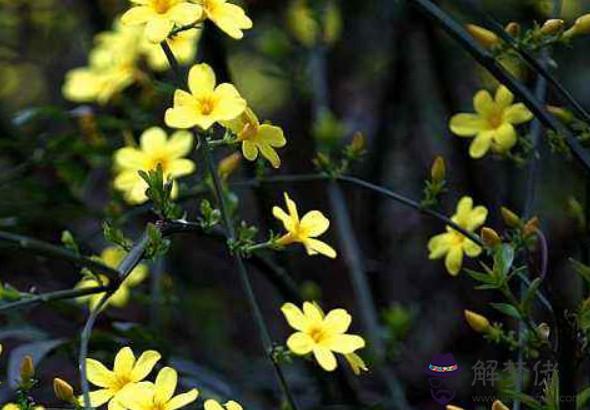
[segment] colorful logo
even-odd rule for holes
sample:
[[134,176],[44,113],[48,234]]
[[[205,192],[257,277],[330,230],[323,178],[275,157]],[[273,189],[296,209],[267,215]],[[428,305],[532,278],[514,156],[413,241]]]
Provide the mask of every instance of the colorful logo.
[[431,359],[426,368],[425,372],[428,377],[428,381],[430,386],[430,393],[435,402],[444,406],[451,402],[457,393],[448,380],[460,373],[460,369],[454,358],[454,356],[450,353],[436,355]]

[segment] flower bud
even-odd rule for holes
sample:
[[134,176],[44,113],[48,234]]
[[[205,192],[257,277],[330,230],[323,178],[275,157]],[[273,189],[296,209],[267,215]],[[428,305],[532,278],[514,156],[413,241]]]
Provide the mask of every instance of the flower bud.
[[574,114],[569,110],[564,108],[555,106],[547,105],[547,110],[565,124],[569,124],[573,122],[575,118]]
[[75,399],[73,387],[70,384],[63,380],[59,378],[54,378],[53,383],[53,389],[55,395],[58,399],[68,403],[72,403],[76,402],[76,397]]
[[486,246],[491,248],[496,246],[502,243],[502,240],[498,234],[494,229],[487,227],[483,227],[480,232],[480,236],[482,240]]
[[490,324],[489,320],[485,317],[469,310],[464,311],[465,318],[471,328],[475,331],[479,333],[486,333],[490,328]]
[[518,215],[517,215],[509,209],[505,207],[501,207],[501,214],[504,221],[506,225],[512,228],[515,228],[520,226],[522,222]]
[[35,374],[35,370],[33,360],[31,356],[30,355],[26,355],[23,359],[20,366],[20,373],[21,381],[25,383],[29,382],[33,378]]
[[462,408],[457,406],[451,405],[447,405],[446,408],[446,410],[465,410]]
[[554,35],[560,33],[564,28],[565,24],[564,20],[560,19],[548,19],[543,25],[540,30],[542,34],[547,35]]
[[520,25],[516,22],[511,22],[507,24],[505,28],[505,32],[514,37],[517,37],[520,33],[521,29]]
[[363,133],[359,132],[356,132],[353,136],[351,142],[349,146],[350,153],[357,156],[361,155],[364,151],[366,146],[366,139]]
[[496,45],[500,44],[500,38],[493,32],[482,27],[472,24],[466,25],[466,29],[479,44],[486,48],[491,48]]
[[492,406],[492,410],[510,410],[509,408],[500,401],[498,400],[497,400],[493,402]]
[[543,322],[537,326],[537,333],[539,336],[543,341],[547,341],[549,340],[550,332],[550,328],[548,324]]
[[446,174],[446,166],[444,158],[441,156],[437,156],[433,162],[431,169],[431,176],[432,182],[438,183],[442,182],[445,178]]
[[562,35],[566,38],[570,38],[577,35],[590,34],[590,14],[586,14],[581,16],[575,21],[574,25]]
[[218,168],[218,172],[222,180],[226,181],[228,177],[239,168],[241,161],[242,157],[240,153],[236,152],[222,159],[219,163]]
[[540,222],[539,218],[536,216],[527,221],[523,228],[523,233],[525,236],[529,236],[534,234],[539,230],[540,226]]

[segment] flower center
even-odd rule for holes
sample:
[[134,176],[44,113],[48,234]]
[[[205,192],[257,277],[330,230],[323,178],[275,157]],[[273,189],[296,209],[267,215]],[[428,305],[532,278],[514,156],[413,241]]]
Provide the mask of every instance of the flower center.
[[325,336],[324,330],[320,327],[313,327],[309,332],[310,337],[317,343],[320,343]]
[[207,14],[213,13],[217,6],[217,1],[215,0],[201,0],[201,5]]
[[151,159],[151,163],[149,167],[150,170],[156,170],[158,166],[162,166],[161,167],[165,178],[167,173],[167,169],[169,166],[169,159],[162,156],[159,157],[155,157]]
[[464,241],[465,239],[464,235],[458,232],[454,231],[451,239],[451,243],[455,246],[461,245]]
[[213,98],[209,97],[200,100],[199,102],[201,114],[206,115],[210,115],[213,111],[215,107],[215,102]]
[[242,130],[239,135],[239,139],[243,141],[244,140],[248,140],[254,138],[258,132],[258,126],[257,128],[255,124],[250,123],[246,123],[246,124]]
[[123,375],[125,376],[117,376],[114,384],[116,385],[114,386],[117,391],[123,389],[127,384],[131,382],[127,375]]
[[174,2],[174,0],[152,0],[152,8],[159,14],[165,14],[172,6]]
[[503,121],[503,117],[502,112],[496,112],[491,114],[488,118],[488,122],[490,126],[492,129],[496,129],[500,127],[502,125]]

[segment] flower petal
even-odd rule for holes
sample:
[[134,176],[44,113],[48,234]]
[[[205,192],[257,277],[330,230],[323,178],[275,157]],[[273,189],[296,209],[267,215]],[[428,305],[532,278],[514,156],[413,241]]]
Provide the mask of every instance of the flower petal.
[[473,231],[484,223],[486,219],[488,214],[488,210],[483,206],[477,206],[470,211],[467,223],[465,224],[465,228],[470,231]]
[[264,143],[259,145],[259,148],[261,153],[263,157],[267,159],[274,168],[279,168],[281,163],[280,157],[278,155],[274,148],[273,148],[268,144]]
[[162,404],[167,403],[171,399],[174,394],[177,384],[178,377],[177,372],[173,369],[169,367],[163,367],[159,372],[156,378],[155,384],[154,401],[155,404]]
[[324,242],[316,239],[311,238],[307,238],[303,243],[306,248],[307,253],[310,255],[321,254],[325,256],[333,259],[337,257],[337,252],[331,246]]
[[463,250],[461,246],[453,246],[449,251],[445,259],[445,266],[447,270],[451,275],[456,276],[460,271],[462,266],[463,256]]
[[302,332],[298,332],[293,334],[288,338],[287,343],[288,348],[294,353],[298,355],[304,355],[309,353],[313,350],[315,343],[313,339],[307,334]]
[[131,373],[130,377],[133,382],[137,382],[143,380],[152,370],[155,365],[161,357],[160,353],[153,350],[149,350],[142,353],[138,359]]
[[477,159],[483,157],[487,153],[491,146],[493,141],[493,131],[486,131],[478,133],[471,143],[469,149],[469,154],[472,158]]
[[207,410],[224,410],[220,403],[215,400],[211,399],[208,399],[204,404],[204,409]]
[[352,319],[351,315],[344,309],[334,309],[329,312],[324,319],[324,326],[327,332],[332,333],[339,334],[343,333],[347,331],[351,323]]
[[137,25],[144,24],[154,17],[155,13],[150,7],[142,6],[137,6],[130,9],[122,15],[120,20],[123,25]]
[[165,131],[161,128],[157,127],[151,127],[144,131],[141,136],[140,141],[141,150],[148,154],[157,154],[161,153],[166,149],[167,141],[167,135]]
[[174,158],[179,158],[185,156],[191,152],[193,148],[193,143],[194,139],[192,133],[187,131],[178,131],[173,133],[167,144],[167,150],[170,156]]
[[161,18],[154,18],[148,21],[145,28],[145,33],[148,40],[153,43],[159,43],[166,39],[173,27],[173,22],[167,19]]
[[[185,393],[180,394],[172,398],[165,406],[165,410],[175,410],[185,406],[195,401],[198,397],[199,393],[197,389],[194,388],[189,391]],[[204,408],[207,409],[207,407]]]
[[181,25],[185,25],[190,24],[200,19],[203,13],[201,5],[185,2],[174,5],[168,12],[166,16],[175,22]]
[[457,114],[452,117],[449,123],[449,127],[451,131],[455,134],[459,136],[466,137],[470,137],[477,134],[483,130],[487,129],[487,123],[479,116],[475,114],[461,113],[462,114]]
[[226,403],[225,404],[226,409],[229,410],[243,410],[243,407],[238,403],[232,400],[231,400]]
[[341,334],[339,335],[335,335],[327,339],[322,341],[321,345],[326,348],[337,353],[346,354],[351,353],[365,346],[365,340],[361,337],[357,335]]
[[168,176],[173,177],[171,178],[176,178],[191,174],[195,171],[196,167],[195,163],[191,160],[187,159],[176,159],[170,163],[167,169]]
[[118,376],[126,376],[130,374],[132,370],[135,363],[135,357],[130,347],[125,347],[120,349],[115,358],[113,372]]
[[243,36],[242,29],[249,29],[253,25],[251,20],[239,6],[230,3],[226,3],[217,8],[212,13],[208,13],[208,17],[223,31],[231,37],[235,39],[241,39]]
[[495,130],[494,135],[494,143],[493,147],[496,151],[501,153],[509,151],[517,142],[517,134],[514,126],[508,123],[505,123]]
[[316,237],[321,235],[327,231],[331,222],[319,211],[315,210],[309,212],[304,215],[300,222],[300,228],[307,236],[312,237]]
[[259,129],[257,137],[258,140],[261,140],[273,147],[279,148],[285,146],[287,142],[283,131],[280,127],[268,124],[262,124]]
[[296,204],[285,191],[284,196],[284,197],[287,207],[290,216],[298,222],[299,222],[299,216]]
[[88,380],[93,384],[100,387],[108,387],[112,386],[116,382],[114,373],[106,368],[103,364],[98,361],[94,359],[88,358],[86,361],[86,372]]
[[133,147],[124,147],[118,150],[117,150],[114,156],[115,164],[119,169],[131,169],[135,170],[143,168],[146,161],[146,157],[144,153],[138,149]]
[[295,329],[300,331],[304,331],[308,325],[308,321],[299,307],[291,303],[286,303],[280,308],[287,321],[290,326]]
[[466,239],[463,245],[463,249],[466,255],[470,257],[476,257],[480,255],[482,251],[482,248],[474,242],[468,239]]
[[500,85],[497,90],[495,96],[495,101],[499,108],[506,108],[511,105],[514,99],[514,96],[506,86],[502,85]]
[[214,115],[217,121],[227,120],[231,120],[243,113],[247,106],[246,100],[242,98],[236,88],[231,84],[227,83],[223,83],[216,88],[214,94],[217,99],[217,102],[211,115]]
[[191,128],[197,125],[199,119],[194,109],[188,106],[181,106],[167,109],[165,113],[165,121],[166,125],[172,128],[185,129]]
[[306,301],[303,305],[303,312],[308,321],[311,325],[315,323],[318,324],[323,321],[324,315],[322,311],[318,307],[315,303],[310,302]]
[[451,238],[449,233],[444,233],[435,236],[430,239],[427,246],[429,251],[429,259],[438,259],[445,255],[448,252],[451,245]]
[[504,111],[504,115],[503,120],[512,124],[519,124],[531,121],[534,117],[531,111],[522,103],[518,103],[510,106]]
[[188,85],[191,92],[197,98],[203,95],[208,94],[213,92],[216,84],[216,77],[212,68],[207,64],[196,64],[190,69],[188,79]]
[[318,347],[313,349],[314,356],[322,368],[327,371],[334,371],[337,366],[337,362],[335,357],[333,353],[329,349]]
[[[108,389],[100,389],[95,391],[89,392],[90,406],[94,408],[101,406],[111,399],[114,394],[112,390]],[[84,398],[82,394],[78,398],[79,403],[84,406]]]
[[486,90],[481,90],[473,97],[473,103],[475,111],[479,114],[484,115],[491,112],[494,108],[494,101],[490,93]]
[[256,144],[248,140],[244,140],[242,144],[242,152],[245,158],[250,161],[254,161],[257,159],[259,150]]

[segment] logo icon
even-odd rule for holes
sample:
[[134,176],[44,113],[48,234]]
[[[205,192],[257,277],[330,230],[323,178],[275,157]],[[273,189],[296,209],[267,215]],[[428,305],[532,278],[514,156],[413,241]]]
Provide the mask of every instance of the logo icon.
[[460,369],[452,353],[436,354],[430,361],[426,367],[425,372],[428,377],[428,381],[430,386],[430,393],[435,402],[444,406],[451,402],[455,398],[456,392],[449,380],[460,373]]

